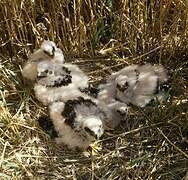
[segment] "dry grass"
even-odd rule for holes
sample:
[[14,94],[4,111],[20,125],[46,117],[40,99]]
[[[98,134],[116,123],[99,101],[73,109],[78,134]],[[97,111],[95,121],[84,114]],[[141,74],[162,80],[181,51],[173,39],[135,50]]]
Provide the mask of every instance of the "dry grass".
[[[187,100],[188,94],[187,86],[188,78],[188,55],[187,51],[188,31],[188,1],[172,0],[167,1],[121,0],[97,0],[71,0],[67,1],[55,0],[39,1],[7,0],[0,0],[0,58],[1,62],[0,69],[0,173],[0,179],[103,179],[172,179],[176,180],[186,178],[185,175],[188,168],[188,104]],[[63,50],[67,60],[80,65],[90,76],[92,82],[97,84],[109,74],[129,64],[138,63],[161,63],[169,70],[172,83],[172,97],[163,104],[141,109],[142,108],[131,107],[129,117],[116,131],[106,132],[105,136],[99,143],[103,148],[97,155],[86,158],[80,153],[71,152],[55,144],[39,127],[36,120],[46,111],[34,98],[31,85],[23,80],[20,73],[20,68],[27,59],[29,53],[39,46],[40,42],[45,38],[55,41]]]

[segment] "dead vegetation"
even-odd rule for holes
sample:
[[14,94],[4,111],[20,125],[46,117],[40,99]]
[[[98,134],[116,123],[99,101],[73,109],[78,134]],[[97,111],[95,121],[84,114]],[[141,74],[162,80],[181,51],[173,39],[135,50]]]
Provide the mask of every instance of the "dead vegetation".
[[[172,179],[176,180],[186,178],[185,175],[188,168],[188,104],[187,100],[188,94],[188,59],[187,47],[188,33],[188,1],[171,0],[167,1],[121,0],[97,0],[83,0],[79,1],[73,0],[66,1],[56,0],[30,0],[26,1],[20,0],[1,0],[0,7],[0,84],[0,179],[103,179]],[[67,60],[77,64],[90,75],[92,83],[97,84],[112,72],[130,64],[139,63],[162,63],[169,71],[172,84],[171,93],[167,102],[151,107],[142,108],[131,107],[128,119],[116,130],[106,133],[99,143],[103,149],[96,155],[88,158],[77,152],[72,152],[62,147],[57,146],[49,136],[39,128],[36,120],[46,111],[35,99],[32,90],[32,85],[21,78],[20,68],[27,60],[28,55],[37,47],[43,39],[49,39],[55,41],[64,52]]]

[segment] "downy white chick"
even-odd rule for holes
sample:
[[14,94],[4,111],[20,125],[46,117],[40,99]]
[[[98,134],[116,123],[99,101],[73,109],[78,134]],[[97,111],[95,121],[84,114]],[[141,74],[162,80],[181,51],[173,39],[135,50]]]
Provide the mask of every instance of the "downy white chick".
[[101,109],[97,105],[93,100],[87,97],[83,96],[80,96],[73,99],[62,102],[61,101],[52,103],[49,107],[50,117],[52,119],[55,129],[56,130],[58,134],[58,138],[56,138],[56,142],[59,144],[64,144],[68,146],[68,148],[73,149],[78,148],[82,150],[86,150],[92,142],[93,142],[97,139],[98,139],[103,135],[104,131],[103,120],[105,119],[105,115]]
[[119,71],[111,75],[107,82],[111,84],[112,88],[115,88],[115,98],[122,102],[128,104],[130,103],[138,106],[143,107],[149,103],[150,101],[156,97],[160,100],[164,100],[164,95],[162,91],[161,92],[160,87],[163,83],[167,82],[168,79],[166,71],[163,66],[158,65],[154,66],[148,64],[146,65],[141,66],[137,65],[134,65],[126,67]]
[[49,41],[45,40],[41,45],[40,49],[36,50],[33,54],[31,54],[28,61],[24,66],[22,72],[23,77],[24,77],[33,81],[34,80],[36,79],[37,75],[37,66],[39,62],[44,61],[51,61],[56,63],[60,63],[60,64],[64,63],[64,56],[62,51],[60,50],[62,49],[57,48],[55,43],[53,41]]
[[56,101],[66,101],[72,98],[77,97],[82,95],[82,93],[80,90],[88,87],[88,76],[83,73],[76,65],[68,64],[59,64],[49,61],[43,61],[37,64],[37,80],[35,86],[34,84],[34,89],[36,97],[36,98],[46,106]]

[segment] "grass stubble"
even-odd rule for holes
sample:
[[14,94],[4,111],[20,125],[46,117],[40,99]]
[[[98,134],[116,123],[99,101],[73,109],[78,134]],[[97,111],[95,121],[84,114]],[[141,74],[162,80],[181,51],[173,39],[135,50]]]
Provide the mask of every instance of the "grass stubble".
[[[0,5],[0,80],[0,179],[121,179],[155,179],[187,179],[186,174],[188,170],[188,92],[187,88],[188,82],[188,56],[187,52],[188,28],[188,2],[173,0],[168,1],[120,0],[114,0],[98,1],[94,0],[46,1],[41,0],[31,1],[15,0],[11,1],[1,0]],[[168,69],[171,82],[171,94],[166,102],[159,104],[155,104],[151,107],[141,108],[131,106],[127,120],[123,122],[119,128],[113,131],[106,132],[104,136],[98,143],[102,148],[97,154],[86,157],[78,152],[69,151],[64,147],[56,145],[49,135],[39,128],[37,120],[40,116],[46,114],[46,110],[34,97],[31,83],[23,79],[20,72],[22,66],[27,60],[29,54],[38,47],[43,39],[49,39],[55,41],[64,52],[67,61],[77,64],[89,75],[91,83],[96,85],[105,80],[108,75],[128,65],[149,63],[154,64],[162,64]]]

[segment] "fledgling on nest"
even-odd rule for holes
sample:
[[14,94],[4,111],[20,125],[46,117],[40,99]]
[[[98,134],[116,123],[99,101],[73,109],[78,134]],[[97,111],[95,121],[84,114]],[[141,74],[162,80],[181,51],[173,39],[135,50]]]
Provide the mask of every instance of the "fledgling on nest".
[[24,66],[22,72],[23,77],[24,77],[33,81],[34,80],[36,79],[37,73],[37,64],[42,61],[51,61],[56,63],[60,63],[60,64],[64,63],[64,56],[62,51],[60,50],[62,49],[57,48],[55,43],[53,41],[49,41],[45,40],[41,45],[40,49],[36,50],[33,54],[31,54],[28,61]]
[[88,87],[88,78],[76,65],[68,64],[60,64],[54,63],[50,61],[41,61],[37,66],[37,78],[35,86],[34,84],[34,89],[36,97],[36,98],[46,106],[56,101],[66,101],[70,99],[74,98],[83,94],[80,90]]
[[98,105],[90,98],[84,96],[80,96],[73,99],[62,102],[61,101],[57,102],[55,102],[49,106],[50,118],[52,119],[55,129],[58,133],[58,137],[55,141],[59,144],[64,144],[68,146],[68,148],[73,149],[78,148],[82,150],[86,150],[92,142],[93,142],[97,139],[98,139],[103,135],[104,131],[103,120],[106,118],[105,115]]
[[165,99],[164,93],[161,87],[166,83],[168,79],[166,71],[163,66],[159,65],[151,66],[153,65],[148,64],[140,66],[138,65],[133,65],[126,67],[119,71],[115,73],[113,73],[107,81],[108,87],[109,85],[111,90],[112,88],[116,99],[124,103],[129,104],[129,103],[142,107],[146,106],[152,99],[156,98],[161,101]]

